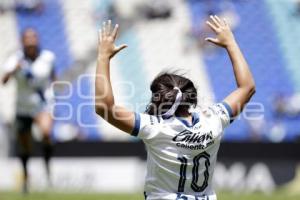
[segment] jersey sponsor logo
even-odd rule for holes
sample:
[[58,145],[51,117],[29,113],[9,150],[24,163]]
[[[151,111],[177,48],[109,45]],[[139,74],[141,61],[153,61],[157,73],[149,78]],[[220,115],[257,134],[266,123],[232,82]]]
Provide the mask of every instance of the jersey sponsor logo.
[[177,147],[186,148],[193,150],[203,149],[209,146],[214,143],[213,138],[212,131],[206,132],[192,132],[188,130],[185,130],[178,133],[172,140],[177,143],[176,144]]

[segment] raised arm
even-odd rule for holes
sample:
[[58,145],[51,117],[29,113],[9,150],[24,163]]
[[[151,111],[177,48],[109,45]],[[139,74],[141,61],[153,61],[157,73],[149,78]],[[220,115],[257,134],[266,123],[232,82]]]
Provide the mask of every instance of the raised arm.
[[236,81],[237,88],[223,100],[231,107],[232,111],[233,117],[238,115],[242,110],[245,105],[250,99],[255,92],[255,83],[253,77],[246,61],[240,49],[228,24],[225,19],[221,19],[217,16],[210,16],[211,20],[207,22],[208,26],[216,33],[216,38],[206,38],[206,40],[226,49],[231,60]]
[[5,71],[1,81],[4,85],[11,79],[20,68],[20,63],[16,60],[13,58],[9,58],[8,62],[5,67],[4,70]]
[[115,105],[114,97],[111,83],[110,74],[110,61],[116,53],[127,47],[126,45],[122,45],[117,47],[114,43],[118,32],[118,25],[116,25],[112,31],[111,25],[111,21],[106,22],[108,23],[104,22],[102,28],[99,32],[99,36],[98,53],[96,73],[95,84],[95,110],[97,114],[114,126],[125,132],[129,133],[133,130],[135,117],[134,113],[130,111],[123,107]]
[[8,82],[13,75],[13,73],[9,72],[8,72],[4,74],[2,78],[1,83],[4,85]]

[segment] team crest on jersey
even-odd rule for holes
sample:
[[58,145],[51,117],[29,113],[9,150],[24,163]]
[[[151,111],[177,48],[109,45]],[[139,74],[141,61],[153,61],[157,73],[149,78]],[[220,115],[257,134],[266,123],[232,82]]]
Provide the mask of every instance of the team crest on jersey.
[[192,132],[188,130],[184,130],[179,133],[172,139],[176,144],[176,146],[183,148],[187,148],[192,150],[196,150],[203,149],[209,146],[214,143],[212,131],[204,132]]

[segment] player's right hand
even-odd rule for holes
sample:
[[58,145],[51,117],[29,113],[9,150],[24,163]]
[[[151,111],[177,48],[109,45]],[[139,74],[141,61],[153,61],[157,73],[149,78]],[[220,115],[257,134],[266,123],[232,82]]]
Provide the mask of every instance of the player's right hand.
[[99,35],[98,52],[98,56],[100,57],[104,57],[111,58],[116,54],[123,49],[127,47],[125,44],[118,46],[115,45],[115,41],[118,33],[119,26],[117,23],[112,31],[111,28],[111,20],[106,21],[108,22],[103,22],[102,28],[99,31]]
[[209,38],[205,38],[205,40],[215,44],[222,47],[226,48],[231,45],[235,43],[235,39],[233,34],[228,24],[225,19],[221,19],[216,15],[211,15],[209,21],[206,21],[207,25],[216,33],[216,38],[212,38],[208,37]]
[[21,60],[16,66],[14,70],[5,74],[4,75],[1,80],[2,84],[5,85],[9,80],[17,71],[21,69]]

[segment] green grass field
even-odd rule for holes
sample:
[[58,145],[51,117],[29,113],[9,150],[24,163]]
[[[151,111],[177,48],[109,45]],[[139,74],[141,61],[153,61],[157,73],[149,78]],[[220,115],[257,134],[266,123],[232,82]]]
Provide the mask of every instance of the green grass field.
[[[43,193],[32,193],[28,195],[23,195],[18,193],[6,192],[0,192],[0,200],[143,200],[143,196],[140,194],[131,194],[133,195],[127,194],[78,194],[72,193],[68,194],[62,193],[51,193],[47,192]],[[282,192],[277,192],[269,195],[257,194],[243,194],[245,195],[238,194],[234,194],[225,192],[218,193],[218,200],[300,200],[300,195],[296,196],[289,196]]]

